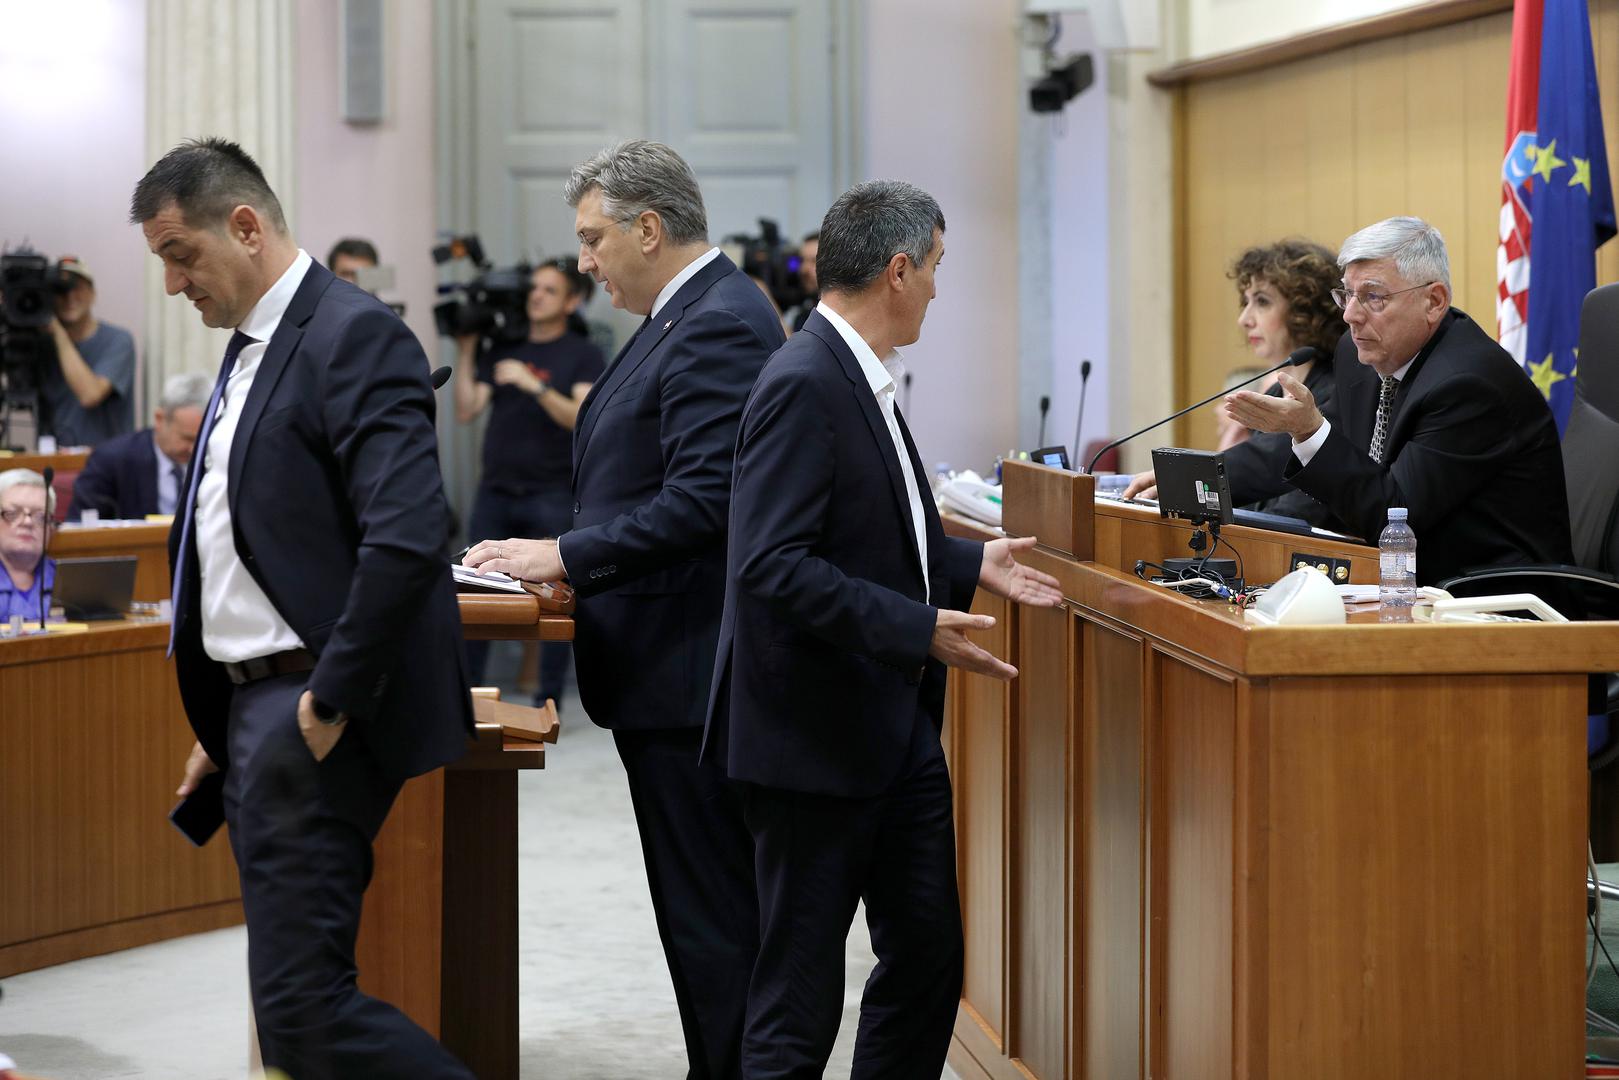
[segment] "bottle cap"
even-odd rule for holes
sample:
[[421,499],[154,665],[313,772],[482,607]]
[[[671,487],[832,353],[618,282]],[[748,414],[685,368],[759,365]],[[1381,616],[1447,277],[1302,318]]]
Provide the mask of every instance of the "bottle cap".
[[1397,507],[1391,507],[1388,511],[1388,517],[1390,521],[1404,521],[1408,519],[1408,512],[1407,508]]

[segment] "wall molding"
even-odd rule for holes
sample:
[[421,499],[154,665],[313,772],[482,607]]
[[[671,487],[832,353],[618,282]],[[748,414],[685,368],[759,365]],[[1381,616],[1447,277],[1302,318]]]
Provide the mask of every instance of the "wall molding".
[[1399,36],[1511,10],[1514,0],[1435,0],[1427,4],[1298,35],[1278,41],[1172,65],[1149,73],[1146,80],[1155,87],[1168,88],[1249,72],[1338,50],[1371,41]]

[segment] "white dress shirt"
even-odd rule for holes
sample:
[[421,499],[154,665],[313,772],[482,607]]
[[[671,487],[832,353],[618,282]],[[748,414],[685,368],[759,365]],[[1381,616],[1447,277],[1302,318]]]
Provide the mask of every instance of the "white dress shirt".
[[[1331,430],[1330,422],[1323,418],[1323,422],[1316,432],[1302,442],[1295,440],[1293,444],[1293,453],[1302,466],[1307,466],[1326,441]],[[1417,357],[1413,357],[1393,373],[1391,377],[1398,381],[1402,381]]]
[[[184,466],[170,459],[157,446],[154,437],[154,446],[157,476],[157,513],[171,515],[176,513],[180,494],[180,483],[184,473]],[[178,467],[181,476],[176,476],[175,471]]]
[[658,294],[648,316],[649,319],[655,317],[658,313],[686,282],[721,254],[720,250],[717,246],[713,246],[686,266],[670,280]]
[[930,599],[930,584],[928,580],[928,557],[925,518],[918,482],[898,424],[895,397],[896,386],[904,379],[905,367],[898,349],[892,350],[887,358],[880,361],[870,346],[838,313],[822,301],[816,308],[835,328],[853,353],[876,399],[887,426],[904,480],[923,577],[926,598]]
[[256,340],[241,349],[228,380],[207,445],[194,451],[204,454],[204,471],[198,486],[195,516],[195,531],[201,578],[202,643],[207,654],[218,662],[238,662],[301,647],[304,643],[282,617],[242,563],[234,543],[228,493],[228,468],[232,444],[247,396],[270,341],[311,264],[312,258],[301,248],[293,263],[267,291],[236,329]]

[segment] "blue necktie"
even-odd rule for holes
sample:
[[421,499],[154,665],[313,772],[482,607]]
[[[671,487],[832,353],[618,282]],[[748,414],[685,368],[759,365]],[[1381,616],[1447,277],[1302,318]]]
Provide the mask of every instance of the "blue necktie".
[[194,447],[188,479],[177,509],[181,531],[171,596],[171,629],[167,655],[172,657],[185,597],[184,587],[192,555],[191,541],[197,489],[204,469],[207,444],[224,391],[241,350],[256,340],[238,330],[233,335],[225,352],[219,375],[204,413],[204,421]]

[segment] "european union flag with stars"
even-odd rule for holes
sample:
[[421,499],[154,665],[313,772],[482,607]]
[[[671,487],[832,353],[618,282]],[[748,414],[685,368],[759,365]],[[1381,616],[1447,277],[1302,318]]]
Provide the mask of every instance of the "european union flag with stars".
[[[1595,285],[1595,249],[1616,233],[1614,204],[1608,169],[1586,0],[1544,0],[1538,95],[1538,117],[1525,196],[1532,219],[1527,329],[1524,366],[1552,407],[1560,434],[1565,430],[1574,393],[1573,374],[1578,363],[1579,314],[1584,297]],[[1592,362],[1613,362],[1613,358],[1591,358]]]

